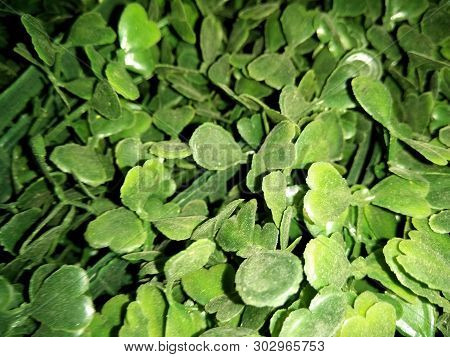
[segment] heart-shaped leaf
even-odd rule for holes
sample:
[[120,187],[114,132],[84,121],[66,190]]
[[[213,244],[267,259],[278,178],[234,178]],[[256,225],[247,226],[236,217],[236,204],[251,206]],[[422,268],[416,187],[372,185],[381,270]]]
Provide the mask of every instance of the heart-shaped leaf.
[[107,26],[106,22],[102,16],[97,12],[90,12],[80,16],[73,25],[70,33],[68,41],[71,45],[76,46],[99,45],[103,45],[113,43],[116,39],[116,34],[111,28]]
[[245,117],[239,120],[237,124],[237,128],[241,136],[248,144],[254,148],[256,148],[260,145],[263,135],[263,131],[261,119],[260,115],[256,114],[250,117]]
[[116,209],[105,212],[94,220],[90,222],[85,233],[85,237],[90,246],[97,249],[107,247],[117,253],[127,253],[132,251],[141,246],[145,241],[147,234],[141,221],[133,212],[125,208],[121,207]]
[[133,50],[146,49],[156,44],[161,39],[161,34],[158,25],[154,22],[148,19],[147,11],[138,3],[131,3],[126,6],[120,18],[119,23],[118,31],[121,48],[128,52]]
[[[61,171],[73,174],[77,179],[84,183],[94,186],[98,186],[112,179],[113,173],[113,168],[112,163],[108,157],[99,154],[90,147],[73,144],[68,144],[56,147],[50,156],[50,159]],[[83,161],[79,159],[83,157]]]
[[[38,290],[37,290],[31,303],[32,309],[31,316],[51,329],[73,332],[82,331],[91,321],[95,311],[91,300],[86,294],[89,288],[89,280],[85,271],[79,267],[66,265],[62,267],[45,279]],[[66,306],[70,306],[69,310]]]
[[304,207],[309,217],[315,223],[321,226],[325,226],[331,222],[339,220],[340,216],[345,213],[350,203],[351,198],[351,194],[346,182],[335,168],[330,163],[315,163],[308,169],[307,183],[310,189],[305,196],[304,201]]
[[207,269],[203,268],[201,269],[186,275],[181,280],[183,288],[190,298],[191,298],[202,305],[206,305],[212,299],[231,291],[234,287],[234,279],[235,273],[231,265],[227,264],[219,264]]

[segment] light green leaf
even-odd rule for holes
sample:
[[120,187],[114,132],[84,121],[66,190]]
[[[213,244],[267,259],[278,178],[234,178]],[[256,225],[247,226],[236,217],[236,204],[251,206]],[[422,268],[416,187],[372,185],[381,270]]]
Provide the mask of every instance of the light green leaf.
[[234,280],[235,272],[231,265],[227,264],[218,264],[208,269],[202,268],[184,276],[181,281],[184,290],[188,295],[191,298],[200,304],[205,305],[214,298],[222,295],[233,290],[234,286]]
[[165,168],[163,163],[158,159],[153,159],[145,162],[143,166],[137,166],[128,171],[121,189],[121,197],[123,204],[138,214],[144,220],[149,220],[153,217],[157,217],[156,212],[152,212],[151,208],[155,208],[158,202],[162,205],[162,201],[166,198],[172,195],[175,191],[176,185],[172,178],[169,170]]
[[282,114],[291,120],[297,122],[302,116],[302,114],[306,113],[309,109],[309,105],[304,98],[299,88],[293,85],[286,85],[282,90],[280,95],[279,102],[280,109]]
[[431,228],[434,232],[442,234],[449,233],[450,233],[450,210],[444,210],[440,212],[432,215],[429,220],[429,224]]
[[61,171],[72,174],[79,180],[82,182],[92,186],[98,186],[106,182],[111,180],[114,172],[111,160],[107,157],[99,154],[90,147],[73,144],[68,144],[56,147],[50,155],[50,159]]
[[400,243],[404,240],[397,238],[395,238],[388,241],[383,250],[384,255],[387,263],[398,279],[404,286],[408,288],[416,294],[425,298],[434,304],[441,306],[446,311],[450,311],[450,304],[446,298],[442,297],[438,291],[427,287],[426,285],[415,279],[405,272],[402,266],[397,261],[398,257],[402,256],[402,253],[400,249]]
[[117,63],[112,62],[107,65],[105,72],[108,80],[114,90],[125,98],[131,100],[135,100],[139,98],[139,91],[137,87],[134,83],[131,77],[128,73],[124,67]]
[[167,303],[164,295],[158,287],[152,283],[148,283],[140,286],[137,290],[136,300],[128,305],[124,323],[119,332],[119,336],[124,337],[163,337],[165,328],[165,320],[167,312]]
[[[314,24],[315,13],[312,11],[307,11],[303,5],[296,3],[294,3],[287,6],[283,12],[281,19],[282,28],[288,43],[292,48],[294,48],[308,39],[313,35],[315,31]],[[297,24],[301,21],[302,25],[300,28]]]
[[129,301],[128,295],[120,294],[113,297],[106,302],[103,306],[101,312],[96,312],[90,324],[83,333],[82,337],[111,337],[113,334],[113,329],[121,325],[122,321],[122,313],[126,305]]
[[133,212],[125,208],[121,207],[116,209],[105,212],[94,220],[90,222],[85,233],[85,237],[90,246],[97,249],[107,247],[117,253],[128,253],[140,247],[145,241],[147,234],[141,221]]
[[271,210],[273,219],[278,228],[280,226],[281,220],[283,213],[286,208],[287,204],[286,192],[287,184],[285,175],[280,171],[274,171],[263,178],[262,188],[264,193],[264,198],[268,207]]
[[200,216],[172,217],[154,221],[156,228],[168,238],[174,240],[185,240],[190,238],[194,229],[202,222],[207,218],[201,214]]
[[162,142],[157,142],[153,144],[150,148],[150,153],[159,157],[169,159],[180,159],[188,157],[192,154],[190,147],[186,144],[181,142],[175,141],[160,141]]
[[320,161],[329,162],[339,160],[342,156],[344,145],[343,131],[337,115],[333,112],[324,112],[318,116],[302,130],[295,144],[296,158],[295,168],[303,168],[306,164]]
[[322,236],[317,237],[317,238],[310,240],[306,246],[304,253],[305,265],[304,270],[309,283],[317,290],[327,286],[333,286],[339,289],[342,288],[351,274],[350,264],[347,258],[343,247],[335,239]]
[[215,249],[215,244],[211,241],[207,239],[201,239],[191,244],[189,247],[173,256],[167,261],[164,267],[164,271],[167,279],[173,281],[177,280],[203,267],[207,263],[209,258]]
[[249,64],[248,69],[250,77],[258,81],[265,81],[270,86],[277,89],[281,89],[283,86],[294,83],[296,74],[296,71],[294,66],[290,59],[286,55],[278,54],[263,54],[258,57]]
[[351,199],[351,194],[346,182],[335,168],[331,164],[319,162],[312,164],[308,171],[307,182],[310,189],[306,194],[304,200],[304,208],[313,222],[321,226],[325,226],[331,222],[338,221],[341,215],[345,214]]
[[253,241],[253,235],[255,224],[257,205],[257,201],[253,199],[243,205],[237,214],[223,222],[222,226],[218,232],[216,239],[217,242],[224,251],[235,252],[252,245]]
[[236,289],[243,300],[246,304],[259,307],[267,306],[271,306],[275,307],[283,305],[289,297],[298,291],[300,282],[302,281],[303,274],[301,261],[294,254],[284,251],[268,251],[259,253],[253,255],[242,263],[239,268],[236,275]]
[[328,337],[333,336],[337,333],[343,322],[348,308],[346,297],[343,292],[332,289],[324,289],[312,300],[308,309],[304,308],[296,310],[290,313],[284,322],[280,333],[280,337]]
[[352,79],[352,86],[353,92],[356,98],[365,111],[385,127],[389,129],[392,128],[391,122],[392,108],[392,98],[388,89],[379,81],[370,77],[364,77],[363,76]]
[[146,49],[156,44],[161,39],[161,34],[158,25],[154,22],[148,19],[147,11],[139,3],[131,3],[126,6],[119,20],[118,31],[121,48],[128,52],[129,51]]
[[159,110],[155,114],[155,125],[161,130],[170,136],[177,137],[187,124],[189,124],[192,120],[194,118],[195,112],[193,108],[189,106],[185,106],[177,108],[169,108],[165,107]]
[[[32,311],[31,313],[32,317],[39,321],[44,325],[52,329],[70,332],[82,332],[84,328],[88,326],[92,319],[95,311],[91,300],[86,294],[89,288],[89,280],[87,274],[81,267],[66,265],[60,268],[44,280],[38,290],[37,290],[31,303]],[[70,305],[70,309],[66,308]]]
[[222,28],[220,23],[215,16],[211,15],[205,17],[202,23],[200,33],[200,47],[202,52],[203,60],[206,64],[212,63],[221,52],[222,43],[223,37],[223,33]]
[[189,140],[189,144],[192,150],[193,157],[197,164],[209,170],[224,170],[232,166],[243,162],[245,158],[240,147],[236,142],[230,133],[218,125],[210,123],[204,123],[196,129]]
[[425,183],[417,181],[406,180],[397,176],[393,175],[386,178],[381,181],[371,189],[371,193],[374,197],[372,202],[373,204],[390,210],[399,213],[413,217],[419,218],[428,217],[431,213],[431,209],[429,204],[426,199],[428,192],[428,185]]
[[240,119],[237,124],[237,128],[239,133],[244,140],[253,148],[257,148],[260,144],[263,137],[263,130],[262,125],[261,116],[257,114],[250,117],[245,117]]

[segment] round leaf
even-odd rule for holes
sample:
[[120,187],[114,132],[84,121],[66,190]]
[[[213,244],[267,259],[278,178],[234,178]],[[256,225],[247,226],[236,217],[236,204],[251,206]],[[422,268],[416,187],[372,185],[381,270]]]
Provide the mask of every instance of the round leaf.
[[267,306],[271,306],[275,307],[283,305],[290,296],[298,291],[300,283],[303,277],[302,266],[301,261],[294,255],[286,251],[271,251],[269,252],[264,252],[253,255],[241,264],[236,275],[236,289],[243,300],[246,304],[260,307]]

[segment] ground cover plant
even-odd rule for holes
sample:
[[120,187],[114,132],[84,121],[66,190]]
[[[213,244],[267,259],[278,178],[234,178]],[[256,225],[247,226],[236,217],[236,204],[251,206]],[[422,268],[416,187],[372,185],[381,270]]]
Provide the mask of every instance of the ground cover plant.
[[205,0],[59,0],[0,0],[0,336],[449,336],[450,308],[450,109],[448,102],[450,91],[450,2],[446,0],[305,0],[283,1]]

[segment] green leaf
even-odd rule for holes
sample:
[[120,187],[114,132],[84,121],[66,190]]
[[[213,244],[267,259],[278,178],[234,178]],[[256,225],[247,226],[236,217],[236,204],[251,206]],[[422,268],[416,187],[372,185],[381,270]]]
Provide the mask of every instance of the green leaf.
[[346,16],[355,17],[360,15],[364,13],[366,9],[367,3],[356,0],[333,0],[333,7],[332,11],[338,16]]
[[107,247],[117,253],[128,253],[140,247],[144,242],[147,236],[142,223],[136,215],[128,209],[121,207],[104,213],[89,223],[85,235],[85,237],[90,246],[97,249]]
[[[44,280],[38,290],[37,290],[31,303],[31,316],[49,328],[70,332],[81,332],[91,321],[95,311],[91,300],[86,294],[89,288],[89,281],[85,271],[80,267],[65,265],[60,268]],[[70,309],[66,308],[70,305]]]
[[340,291],[329,289],[324,289],[310,303],[309,309],[303,308],[290,312],[283,324],[280,333],[280,337],[329,337],[335,335],[338,331],[345,318],[348,307],[345,295]]
[[176,109],[168,108],[163,108],[159,110],[155,113],[155,125],[161,130],[167,134],[171,136],[176,137],[180,134],[184,127],[190,123],[194,117],[195,113],[194,109],[188,105],[183,107],[175,108]]
[[189,141],[189,145],[191,148],[195,162],[199,165],[209,170],[224,170],[232,166],[244,162],[244,156],[239,145],[236,142],[230,133],[218,125],[210,123],[204,123],[195,130]]
[[432,215],[429,220],[429,224],[432,230],[437,233],[444,234],[446,233],[450,233],[450,211],[448,210],[444,210],[440,212]]
[[411,239],[399,242],[398,247],[402,254],[396,257],[396,261],[404,268],[406,272],[418,280],[427,284],[430,288],[446,292],[449,291],[450,274],[450,266],[449,262],[450,252],[450,243],[445,235],[435,234],[429,234],[419,231],[413,231],[409,233]]
[[124,337],[160,337],[164,336],[165,324],[165,319],[167,312],[167,303],[164,295],[158,287],[151,283],[141,285],[137,290],[136,301],[132,302],[128,305],[124,323],[119,332],[119,336]]
[[329,238],[322,236],[317,237],[317,238],[310,240],[306,246],[304,253],[305,264],[304,271],[309,283],[317,290],[319,290],[327,286],[333,286],[339,289],[343,287],[347,280],[351,276],[350,264],[346,256],[344,249],[341,244],[332,238]]
[[[143,166],[137,166],[128,171],[121,189],[121,199],[124,205],[137,213],[139,217],[145,220],[151,220],[152,217],[159,217],[150,209],[159,202],[162,205],[162,201],[173,194],[176,188],[175,183],[171,177],[170,171],[164,167],[163,163],[157,159],[153,159],[145,162]],[[175,213],[177,213],[177,209],[174,209]]]
[[388,90],[381,82],[369,77],[358,77],[352,80],[352,87],[354,95],[359,103],[366,112],[385,127],[389,129],[393,126],[391,125],[392,107],[392,98]]
[[171,14],[170,21],[175,30],[180,37],[185,41],[191,44],[195,44],[196,40],[196,35],[193,29],[193,22],[195,22],[195,16],[193,7],[184,3],[180,0],[175,0],[171,2]]
[[431,214],[431,210],[429,204],[426,199],[428,192],[428,185],[422,182],[416,181],[406,180],[394,175],[392,175],[384,179],[371,189],[371,193],[374,197],[372,202],[373,204],[390,210],[399,213],[413,217],[420,218],[426,217]]
[[208,304],[210,300],[233,290],[235,273],[231,265],[227,264],[219,264],[207,269],[203,268],[186,275],[181,280],[183,288],[190,298],[202,305]]
[[279,102],[281,113],[288,118],[295,122],[301,118],[303,114],[307,112],[309,108],[309,105],[306,101],[301,92],[299,88],[292,85],[286,85],[282,90],[280,96]]
[[128,304],[129,300],[128,296],[121,294],[119,294],[108,300],[103,306],[101,312],[96,312],[89,326],[87,327],[82,336],[85,337],[109,337],[113,335],[113,330],[122,324],[122,312],[124,309],[126,304]]
[[69,44],[76,46],[99,45],[104,45],[113,43],[116,39],[116,34],[111,28],[107,26],[105,19],[97,12],[90,12],[82,15],[76,20],[71,29],[68,40]]
[[329,162],[337,161],[342,157],[344,142],[343,131],[339,119],[335,113],[331,112],[326,112],[321,114],[305,127],[299,136],[295,144],[296,158],[295,168],[303,168],[306,164],[320,161]]
[[425,298],[432,303],[442,307],[446,311],[450,311],[450,305],[447,299],[446,299],[440,295],[439,291],[429,288],[419,281],[418,281],[405,272],[401,265],[397,261],[397,257],[402,256],[399,246],[403,239],[396,238],[389,240],[383,250],[383,252],[387,263],[398,279],[404,286],[408,288],[416,294]]
[[[295,3],[287,6],[283,12],[281,19],[282,28],[288,43],[292,48],[294,48],[304,42],[309,38],[315,33],[314,23],[315,13],[312,11],[307,11],[303,5]],[[303,25],[299,29],[298,23],[300,21]]]
[[45,29],[40,20],[30,15],[26,14],[21,16],[21,21],[26,30],[30,36],[35,50],[39,57],[46,65],[51,66],[54,64],[56,55],[55,51],[54,46]]
[[346,212],[351,200],[351,194],[346,182],[332,165],[328,163],[315,163],[308,169],[307,183],[310,189],[306,194],[304,200],[304,208],[310,219],[315,223],[321,226],[325,226],[333,222],[338,221],[341,215],[346,214]]
[[280,171],[274,171],[263,178],[262,188],[264,193],[264,198],[268,207],[272,212],[272,216],[275,223],[279,228],[282,216],[286,208],[287,204],[286,192],[287,186],[286,178],[284,174]]
[[174,240],[185,240],[190,238],[195,228],[202,222],[207,218],[202,215],[196,215],[194,216],[178,217],[174,217],[162,219],[154,221],[156,228],[168,238]]
[[200,33],[200,46],[202,53],[203,59],[206,64],[212,63],[221,52],[223,33],[220,22],[212,15],[206,16],[202,22]]
[[112,62],[108,64],[105,71],[106,76],[111,86],[114,90],[125,98],[131,100],[135,100],[139,98],[139,91],[137,87],[134,83],[131,77],[128,73],[124,67],[117,63]]
[[152,144],[150,148],[150,153],[159,157],[167,159],[180,159],[188,157],[192,154],[190,147],[186,144],[181,142],[175,141],[163,141]]
[[90,147],[73,144],[67,144],[65,145],[56,147],[50,155],[50,160],[62,171],[73,175],[82,182],[95,187],[111,180],[114,172],[110,159],[106,156],[99,154]]
[[196,241],[184,250],[177,254],[172,256],[166,263],[164,267],[164,271],[167,279],[174,281],[179,279],[203,267],[208,261],[208,260],[215,249],[215,244],[211,241],[207,239],[201,239]]
[[240,135],[252,148],[257,148],[260,144],[262,140],[263,136],[263,131],[261,119],[260,115],[256,114],[250,117],[245,117],[240,119],[237,124],[237,128]]
[[248,67],[250,77],[258,81],[265,81],[270,86],[277,89],[281,89],[283,86],[294,83],[296,74],[295,68],[290,59],[286,55],[276,54],[263,54],[251,62]]
[[275,11],[277,10],[279,6],[279,2],[273,2],[271,3],[254,5],[254,6],[247,7],[240,11],[238,15],[240,19],[251,20],[260,20],[264,19],[269,16]]
[[297,292],[303,277],[302,265],[300,260],[294,255],[285,251],[268,251],[253,255],[241,264],[236,274],[236,288],[240,296],[246,304],[260,307],[267,306],[271,306],[275,307],[283,305],[289,297]]
[[186,337],[197,336],[206,329],[206,313],[200,311],[195,307],[186,306],[177,302],[172,299],[168,299],[170,304],[167,315],[165,334],[166,337]]
[[217,235],[216,240],[217,242],[224,251],[228,251],[235,252],[252,245],[253,241],[253,235],[255,224],[257,205],[257,200],[251,200],[244,204],[236,215],[224,221]]
[[121,48],[128,52],[131,51],[145,49],[155,45],[161,39],[161,34],[158,25],[153,21],[149,20],[146,10],[138,3],[131,3],[126,6],[120,17],[118,28],[119,39]]
[[379,302],[377,296],[369,291],[365,291],[355,299],[353,315],[345,320],[339,333],[339,336],[346,337],[393,337],[395,333],[396,323],[396,309],[390,304],[384,301]]
[[121,108],[118,96],[114,91],[110,84],[106,81],[102,80],[96,85],[94,92],[91,102],[91,106],[100,114],[104,116],[108,119],[119,119],[121,115]]
[[430,304],[421,300],[413,304],[404,301],[395,295],[389,294],[377,294],[378,298],[389,303],[395,307],[397,311],[397,319],[396,323],[397,329],[403,336],[418,337],[425,337],[434,336],[437,321],[435,308]]
[[33,226],[41,215],[41,209],[37,208],[31,208],[13,216],[7,223],[3,224],[0,230],[0,243],[4,248],[4,249],[10,253],[14,253],[17,244],[29,228]]

